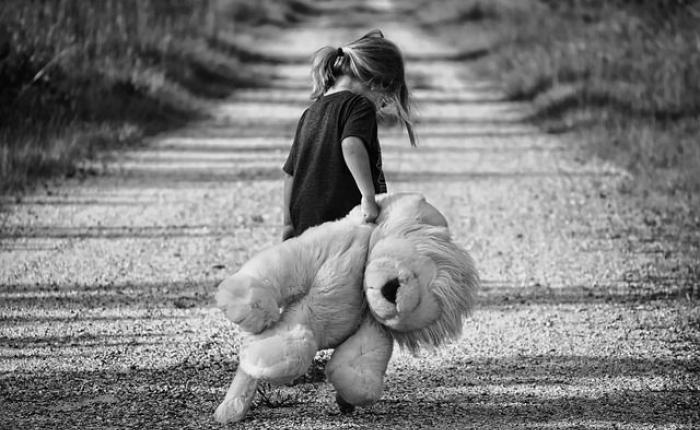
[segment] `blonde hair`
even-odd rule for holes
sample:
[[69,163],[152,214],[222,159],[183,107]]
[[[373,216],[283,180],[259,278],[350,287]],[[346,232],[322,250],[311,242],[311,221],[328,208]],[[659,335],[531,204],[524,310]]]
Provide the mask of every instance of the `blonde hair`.
[[360,38],[344,46],[337,48],[329,46],[324,47],[315,52],[312,62],[312,72],[313,87],[311,98],[315,100],[321,97],[335,82],[338,77],[345,75],[356,79],[374,91],[382,92],[395,108],[397,116],[406,128],[412,146],[416,146],[416,138],[410,117],[410,100],[405,78],[403,57],[398,47],[392,42],[384,38],[381,30],[373,30]]

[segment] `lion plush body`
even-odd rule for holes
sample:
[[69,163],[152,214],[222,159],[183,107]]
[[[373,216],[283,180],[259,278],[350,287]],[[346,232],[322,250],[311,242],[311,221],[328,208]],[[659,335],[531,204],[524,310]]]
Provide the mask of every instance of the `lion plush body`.
[[290,381],[306,372],[319,349],[335,348],[326,368],[327,379],[336,387],[338,403],[343,411],[373,403],[381,397],[384,374],[393,351],[393,341],[413,351],[426,347],[435,347],[460,335],[464,317],[471,311],[479,281],[473,262],[468,253],[452,242],[445,217],[419,194],[394,194],[377,196],[380,212],[375,224],[364,224],[358,207],[344,218],[309,229],[301,235],[265,250],[243,265],[238,272],[220,284],[216,294],[217,306],[246,334],[241,344],[238,370],[224,400],[216,410],[215,417],[220,422],[238,421],[244,417],[255,395],[258,381],[281,383]]

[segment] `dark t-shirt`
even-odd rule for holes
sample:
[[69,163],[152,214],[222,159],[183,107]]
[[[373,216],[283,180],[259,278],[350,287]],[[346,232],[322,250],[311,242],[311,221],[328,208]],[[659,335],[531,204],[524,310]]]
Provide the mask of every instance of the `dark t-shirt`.
[[344,161],[341,144],[344,138],[354,136],[362,140],[368,153],[373,182],[376,194],[386,192],[386,185],[382,167],[381,151],[377,137],[376,108],[366,97],[347,91],[342,91],[321,97],[304,112],[299,122],[293,144],[283,168],[285,172],[293,177],[290,206],[291,220],[297,236],[308,228],[325,222],[342,218],[355,206],[360,203],[361,193]]

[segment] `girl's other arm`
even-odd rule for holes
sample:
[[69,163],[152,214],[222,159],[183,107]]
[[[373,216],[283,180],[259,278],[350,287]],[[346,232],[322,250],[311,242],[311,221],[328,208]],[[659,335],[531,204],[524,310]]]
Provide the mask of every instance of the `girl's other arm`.
[[375,200],[375,191],[372,179],[368,154],[361,139],[357,137],[351,136],[345,138],[341,143],[342,151],[345,162],[353,177],[362,195],[361,207],[365,222],[374,222],[379,213],[379,209]]
[[294,230],[291,219],[290,207],[291,201],[291,195],[293,176],[285,173],[284,183],[283,200],[283,228],[282,235],[283,241],[293,236]]

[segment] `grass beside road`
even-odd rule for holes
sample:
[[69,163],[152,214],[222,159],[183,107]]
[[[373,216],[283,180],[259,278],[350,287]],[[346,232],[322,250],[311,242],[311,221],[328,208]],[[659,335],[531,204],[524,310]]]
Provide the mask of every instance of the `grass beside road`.
[[697,205],[700,192],[700,51],[700,0],[625,0],[603,1],[598,0],[462,1],[453,0],[439,6],[427,3],[420,13],[427,26],[451,39],[455,43],[471,48],[475,34],[489,33],[489,54],[475,64],[480,72],[501,82],[508,97],[514,100],[532,100],[537,108],[532,118],[550,132],[573,132],[578,134],[589,153],[611,160],[629,169],[635,176],[635,185],[641,190],[656,190],[671,196],[682,196]]
[[65,0],[30,2],[23,0],[3,0],[0,4],[0,194],[19,193],[43,178],[89,174],[79,168],[81,160],[95,157],[106,149],[115,149],[137,143],[144,135],[183,123],[200,115],[208,99],[225,97],[233,88],[255,84],[255,78],[221,41],[221,36],[229,36],[241,26],[262,24],[282,26],[297,19],[307,11],[304,3],[291,0],[280,2],[248,0],[146,0],[135,2],[108,0],[90,5],[80,0]]

